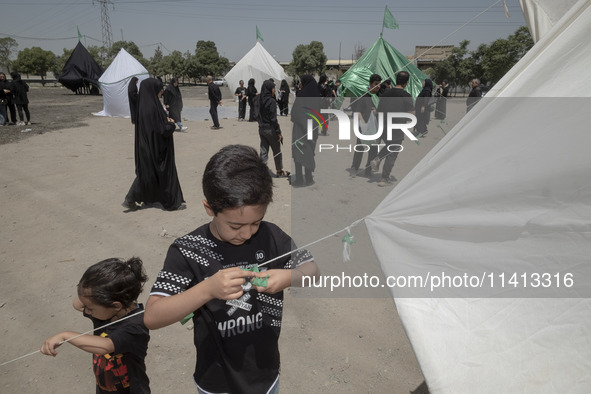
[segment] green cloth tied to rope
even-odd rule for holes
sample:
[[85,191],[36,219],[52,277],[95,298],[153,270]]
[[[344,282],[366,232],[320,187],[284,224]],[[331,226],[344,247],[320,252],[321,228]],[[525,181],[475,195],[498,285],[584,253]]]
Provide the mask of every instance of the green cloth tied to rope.
[[[255,277],[250,279],[250,283],[255,286],[260,287],[267,287],[269,275],[267,275],[267,276],[263,278]],[[254,265],[248,268],[240,268],[245,271],[260,272],[258,266]]]

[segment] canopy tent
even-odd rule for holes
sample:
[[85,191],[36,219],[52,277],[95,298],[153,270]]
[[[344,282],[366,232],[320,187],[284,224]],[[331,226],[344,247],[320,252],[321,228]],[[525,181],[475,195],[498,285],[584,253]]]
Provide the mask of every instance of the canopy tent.
[[130,113],[128,97],[128,87],[129,81],[133,76],[137,77],[140,82],[149,76],[148,71],[132,56],[122,48],[111,64],[103,74],[99,80],[100,86],[102,90],[104,106],[103,110],[93,115],[101,116],[129,117]]
[[98,93],[99,79],[104,72],[81,42],[79,41],[66,63],[57,79],[62,85],[78,94],[87,92]]
[[249,79],[254,78],[259,91],[263,81],[273,78],[277,87],[279,87],[281,80],[288,78],[280,64],[267,52],[258,40],[254,47],[240,59],[232,69],[226,74],[224,78],[228,84],[228,86],[232,92],[239,86],[239,81],[243,79],[245,88]]
[[[416,298],[408,298],[396,289],[391,289],[401,319],[413,347],[431,393],[586,393],[591,391],[591,301],[590,297],[591,215],[591,156],[587,153],[591,142],[586,109],[590,104],[591,71],[588,66],[591,55],[591,43],[587,34],[591,25],[591,0],[580,0],[565,13],[541,36],[536,44],[400,183],[365,220],[384,275],[419,274],[477,275],[490,288],[487,296],[474,299],[466,287],[451,288],[438,298],[418,288]],[[525,15],[534,15],[527,6],[533,3],[557,14],[563,5],[553,0],[522,0]],[[554,275],[548,287],[536,286],[535,273]],[[508,282],[512,273],[517,273],[517,287]],[[505,286],[500,286],[501,273],[506,273]],[[570,272],[575,282],[564,281]],[[495,285],[490,286],[490,277],[497,279]]]
[[428,77],[423,73],[410,61],[380,36],[376,42],[359,58],[351,68],[341,76],[342,90],[344,95],[350,97],[359,97],[367,92],[370,76],[375,73],[380,75],[383,79],[390,78],[394,81],[396,72],[403,70],[409,72],[410,76],[409,82],[405,90],[409,92],[413,97],[417,97],[422,89],[422,82]]

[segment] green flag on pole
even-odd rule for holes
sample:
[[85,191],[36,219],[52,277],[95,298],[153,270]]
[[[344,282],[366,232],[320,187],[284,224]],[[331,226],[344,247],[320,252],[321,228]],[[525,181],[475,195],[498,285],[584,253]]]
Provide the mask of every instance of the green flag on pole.
[[256,35],[257,40],[261,40],[259,41],[264,42],[263,38],[258,28],[258,26],[256,26]]
[[383,21],[383,27],[391,29],[398,29],[399,27],[398,23],[397,22],[391,13],[386,4],[385,9],[385,11]]
[[82,36],[79,30],[79,28],[77,25],[77,29],[79,42],[81,41]]

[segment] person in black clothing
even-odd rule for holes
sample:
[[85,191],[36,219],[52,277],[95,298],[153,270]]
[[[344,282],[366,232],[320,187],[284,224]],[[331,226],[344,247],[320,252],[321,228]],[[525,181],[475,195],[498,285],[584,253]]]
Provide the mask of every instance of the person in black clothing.
[[178,81],[176,78],[172,78],[169,84],[165,90],[163,94],[163,100],[169,115],[168,116],[173,119],[176,124],[178,125],[179,131],[186,131],[188,128],[182,125],[181,118],[181,114],[183,107],[182,95],[178,86]]
[[307,121],[310,117],[306,114],[311,110],[319,113],[321,106],[321,98],[317,83],[312,75],[302,75],[300,81],[300,87],[296,94],[296,98],[292,107],[291,120],[293,124],[292,133],[292,156],[294,161],[295,177],[291,178],[291,186],[296,187],[309,186],[314,184],[313,173],[315,170],[315,150],[318,137],[318,128],[314,126],[312,139],[308,139],[307,134]]
[[443,80],[441,84],[438,88],[435,95],[436,95],[437,99],[435,111],[435,119],[446,119],[446,111],[447,99],[449,91],[449,86],[447,80]]
[[[27,92],[29,91],[29,87],[21,78],[20,74],[11,71],[13,93],[14,97],[14,102],[17,108],[18,113],[20,121],[16,124],[20,126],[27,125],[31,125],[30,118],[30,113],[28,107],[29,102]],[[23,110],[26,117],[26,122],[24,121]]]
[[[404,90],[409,80],[410,76],[408,72],[404,71],[400,71],[396,77],[396,85],[393,89],[388,89],[380,99],[377,111],[385,116],[389,112],[398,112],[414,114],[415,112],[412,96]],[[391,139],[388,139],[387,133],[383,132],[378,143],[383,141],[386,146],[381,148],[378,156],[371,163],[372,170],[378,172],[380,161],[384,159],[384,164],[380,180],[377,185],[381,187],[392,185],[390,178],[391,172],[398,154],[401,149],[404,138],[404,132],[400,129],[393,129]],[[403,118],[394,118],[391,123],[405,123],[409,119]]]
[[288,115],[288,111],[290,91],[289,85],[285,79],[284,78],[281,82],[278,103],[281,117],[282,116],[286,116]]
[[267,163],[268,159],[269,147],[272,148],[277,177],[286,177],[290,174],[283,169],[281,146],[283,139],[277,117],[277,104],[274,97],[275,89],[275,84],[270,80],[266,80],[261,87],[260,102],[259,125],[260,147],[260,156],[263,162]]
[[[2,72],[0,72],[0,87],[4,92],[3,107],[4,105],[6,115],[4,116],[5,120],[5,124],[13,125],[16,124],[16,110],[14,102],[13,88],[13,84],[7,80],[6,75]],[[10,121],[9,123],[8,115],[10,115]]]
[[213,83],[213,77],[208,75],[206,79],[208,86],[208,97],[210,101],[210,108],[209,112],[212,118],[213,124],[212,129],[216,130],[221,128],[218,117],[217,107],[222,104],[222,95],[220,90],[218,86]]
[[137,203],[160,203],[165,210],[178,210],[184,202],[183,196],[176,169],[173,134],[176,127],[172,119],[168,117],[160,102],[163,89],[162,82],[154,78],[147,78],[142,81],[139,94],[137,120],[135,126],[135,167],[136,177],[125,199],[123,206],[131,210],[137,209]]
[[[377,119],[375,118],[377,105],[374,101],[374,98],[377,103],[377,95],[380,89],[382,78],[379,74],[374,74],[370,75],[368,91],[362,96],[354,101],[352,105],[353,112],[358,114],[359,118],[360,128],[366,129],[372,125],[367,123],[369,122],[373,111],[374,116],[372,123]],[[359,171],[363,155],[363,150],[356,150],[354,153],[353,160],[349,172],[352,177],[356,177]],[[368,177],[372,177],[372,170],[370,164],[372,160],[376,157],[377,151],[372,147],[368,152],[367,163],[364,170],[364,175]],[[357,138],[357,145],[368,143]]]
[[7,92],[10,92],[10,90],[5,88],[4,86],[0,85],[0,126],[5,126],[6,123],[8,123],[7,112],[6,103],[7,105]]
[[469,112],[476,103],[480,100],[482,96],[482,92],[480,87],[480,83],[479,79],[475,78],[471,82],[472,89],[466,101],[466,112]]
[[[96,334],[91,335],[68,331],[62,332],[46,339],[41,348],[41,353],[54,357],[58,354],[56,349],[66,341],[82,350],[93,354],[93,370],[96,380],[96,393],[127,393],[150,394],[149,379],[146,373],[145,359],[150,338],[149,333],[143,321],[143,305],[136,302],[147,279],[141,260],[135,257],[125,261],[117,258],[107,259],[93,265],[86,270],[77,287],[78,296],[73,303],[73,307],[91,320]],[[89,392],[78,387],[76,391]]]
[[423,88],[417,97],[415,105],[415,109],[417,121],[415,128],[415,135],[419,137],[425,137],[428,132],[427,125],[430,123],[431,107],[429,104],[432,94],[433,85],[431,79],[425,79],[423,82]]
[[[320,93],[320,97],[322,97],[321,104],[321,108],[327,109],[331,107],[332,97],[333,96],[332,91],[328,83],[328,77],[323,74],[319,76],[318,87]],[[327,129],[322,129],[320,135],[325,136],[329,135]],[[326,121],[327,127],[329,124],[329,116],[327,116]]]
[[251,78],[248,82],[247,92],[247,96],[249,108],[249,122],[253,122],[257,121],[258,114],[257,114],[255,106],[255,101],[258,91],[255,86],[255,79]]
[[247,96],[246,92],[247,90],[244,86],[244,81],[240,79],[239,84],[240,86],[236,88],[234,95],[237,96],[238,100],[238,109],[239,107],[238,116],[238,120],[240,121],[244,121],[246,112]]
[[138,78],[134,76],[130,80],[128,87],[128,98],[130,109],[130,116],[132,124],[136,124],[137,120],[138,100]]

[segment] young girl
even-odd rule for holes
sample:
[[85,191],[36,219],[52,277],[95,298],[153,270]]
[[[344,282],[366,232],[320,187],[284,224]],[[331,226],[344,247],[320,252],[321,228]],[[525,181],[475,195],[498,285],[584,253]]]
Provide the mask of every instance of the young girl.
[[[92,320],[95,329],[113,322],[118,322],[95,331],[95,335],[82,335],[68,342],[85,351],[93,354],[93,370],[96,376],[97,393],[115,392],[120,393],[150,393],[149,384],[144,360],[147,352],[149,333],[143,322],[143,305],[135,303],[147,279],[142,266],[142,261],[135,257],[126,261],[115,258],[104,260],[91,266],[83,275],[78,285],[78,297],[73,303],[74,308]],[[58,347],[66,340],[81,335],[76,332],[65,331],[48,338],[42,346],[41,352],[47,355],[56,356]]]

